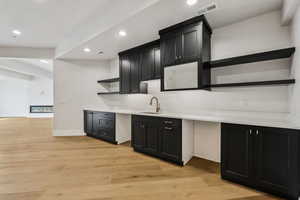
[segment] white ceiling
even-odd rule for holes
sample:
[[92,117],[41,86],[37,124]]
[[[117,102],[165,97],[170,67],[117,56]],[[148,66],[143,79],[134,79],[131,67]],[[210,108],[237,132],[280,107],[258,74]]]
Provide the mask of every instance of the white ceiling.
[[[57,53],[61,58],[78,59],[110,59],[116,57],[118,52],[144,43],[158,38],[158,31],[163,28],[190,18],[196,16],[199,8],[208,3],[215,2],[218,4],[218,10],[208,14],[207,17],[209,22],[213,28],[217,28],[252,17],[281,8],[282,0],[198,0],[198,4],[192,7],[186,5],[186,0],[0,0],[0,30],[1,34],[0,41],[0,46],[19,46],[42,47],[57,47]],[[14,40],[11,34],[12,29],[18,29],[22,31],[23,35]],[[129,35],[124,38],[120,38],[117,34],[120,29],[125,29]],[[85,47],[90,47],[93,51],[88,54],[81,51]],[[97,51],[103,51],[105,55],[97,55]]]
[[[0,31],[1,35],[0,40],[0,46],[19,46],[42,47],[56,47],[63,39],[67,34],[71,32],[72,28],[78,24],[82,23],[82,20],[86,19],[90,14],[96,12],[99,7],[100,7],[110,0],[0,0]],[[23,33],[21,37],[13,38],[11,32],[13,29],[18,29]]]
[[[82,43],[63,55],[62,58],[73,59],[111,59],[117,56],[118,51],[119,52],[133,47],[159,38],[158,31],[164,28],[195,16],[197,15],[199,9],[205,5],[212,2],[216,2],[218,6],[218,9],[208,14],[207,17],[209,22],[213,28],[217,28],[268,12],[280,9],[282,5],[282,0],[198,0],[198,4],[192,7],[186,5],[186,0],[160,0],[139,11],[133,16],[122,21],[121,23],[115,24],[108,29],[96,35],[85,37],[90,39]],[[120,38],[117,33],[121,29],[125,29],[129,35],[124,38]],[[90,47],[93,51],[90,53],[85,53],[81,50],[85,47]],[[96,55],[100,51],[104,51],[104,55]],[[84,29],[84,26],[80,27]]]

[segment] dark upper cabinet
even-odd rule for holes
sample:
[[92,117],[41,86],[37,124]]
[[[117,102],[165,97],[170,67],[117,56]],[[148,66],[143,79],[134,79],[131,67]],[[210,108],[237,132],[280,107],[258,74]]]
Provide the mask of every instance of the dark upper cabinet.
[[175,34],[171,33],[172,34],[167,34],[163,36],[161,36],[161,59],[162,63],[161,64],[165,66],[168,66],[176,64],[177,59],[176,44],[179,43],[175,41],[178,39]]
[[133,52],[130,56],[130,93],[139,93],[140,91],[140,68],[139,61],[140,63],[139,54],[137,52]]
[[295,130],[275,128],[238,125],[228,124],[222,124],[221,149],[222,153],[221,154],[222,159],[221,170],[222,178],[241,183],[275,194],[293,199],[297,199],[299,191],[299,181],[297,175],[299,172],[299,158],[297,157],[299,137],[299,131]]
[[[132,145],[136,151],[140,151],[145,153],[177,163],[182,165],[182,139],[181,120],[175,119],[170,119],[154,117],[138,116],[133,115],[132,118]],[[174,125],[172,125],[174,121]]]
[[161,67],[160,58],[160,42],[161,41],[158,40],[151,42],[138,47],[140,54],[140,60],[141,76],[141,80],[144,81],[158,79],[160,78],[160,65]]
[[154,48],[154,77],[152,78],[156,79],[160,79],[161,75],[161,54],[160,47],[158,46]]
[[131,67],[130,56],[128,54],[124,54],[119,56],[120,64],[120,93],[123,94],[127,94],[131,92],[131,87],[130,89],[131,84],[130,77],[131,79],[131,74],[130,76],[131,71]]
[[149,47],[147,47],[143,49],[140,54],[141,54],[140,64],[141,68],[141,80],[143,81],[150,80],[152,79],[154,74],[153,74],[155,69],[154,68],[154,52],[153,48]]
[[119,54],[120,66],[120,94],[124,94],[147,93],[147,85],[145,84],[141,84],[141,73],[140,58],[140,54],[136,51],[131,51],[123,54]]
[[[203,58],[202,50],[210,53],[210,48],[203,45],[205,39],[210,43],[210,36],[212,33],[211,29],[204,16],[199,16],[186,21],[167,28],[159,32],[161,37],[161,51],[162,65],[167,66],[181,64],[191,62],[198,61],[202,62]],[[209,37],[205,37],[204,35],[209,35]]]
[[160,57],[160,40],[155,41],[151,42],[120,53],[119,52],[120,68],[120,93],[122,94],[143,93],[147,93],[147,87],[145,83],[141,84],[141,81],[145,81],[149,80],[158,79],[160,78],[160,70],[161,66]]
[[182,62],[192,62],[200,58],[201,46],[203,49],[202,42],[202,30],[203,26],[201,24],[197,24],[195,25],[191,25],[185,28],[184,29],[182,33],[182,41],[183,39],[182,45],[183,43],[182,50],[182,55],[180,58],[181,61],[182,59]]
[[[207,85],[210,85],[210,69],[207,65],[211,58],[211,37],[212,31],[205,17],[206,16],[199,16],[183,22],[164,29],[159,32],[161,39],[161,69],[162,67],[161,81],[162,91],[168,91],[190,89],[201,89],[206,88]],[[186,87],[174,88],[170,89],[170,88],[164,86],[165,82],[164,83],[165,74],[164,69],[171,66],[184,64],[197,62],[197,72],[193,73],[197,75],[197,83],[193,84],[192,83],[193,87]],[[179,67],[188,67],[186,65]],[[171,79],[168,76],[167,80]],[[176,80],[176,82],[180,81],[180,80]],[[182,80],[183,82],[187,80]]]

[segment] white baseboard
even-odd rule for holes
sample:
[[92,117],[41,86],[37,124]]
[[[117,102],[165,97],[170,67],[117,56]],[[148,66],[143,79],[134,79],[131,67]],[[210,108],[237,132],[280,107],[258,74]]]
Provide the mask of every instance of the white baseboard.
[[70,136],[86,136],[86,134],[81,130],[53,130],[53,136],[58,137],[64,136],[62,137]]
[[206,156],[204,156],[194,152],[194,157],[196,157],[204,159],[218,163],[221,163],[221,161],[217,159],[213,158],[210,158]]

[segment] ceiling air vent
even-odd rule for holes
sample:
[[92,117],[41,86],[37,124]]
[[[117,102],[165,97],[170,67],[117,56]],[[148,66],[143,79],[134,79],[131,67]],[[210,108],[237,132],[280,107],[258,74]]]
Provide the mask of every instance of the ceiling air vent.
[[214,3],[212,3],[203,7],[198,11],[198,15],[203,15],[213,11],[217,9],[217,5],[214,1]]

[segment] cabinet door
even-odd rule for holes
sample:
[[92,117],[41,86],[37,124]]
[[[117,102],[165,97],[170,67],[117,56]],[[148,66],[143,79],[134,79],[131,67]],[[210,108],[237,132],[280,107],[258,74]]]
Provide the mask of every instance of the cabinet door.
[[122,94],[126,94],[130,93],[130,60],[128,55],[124,55],[120,56],[120,93]]
[[175,161],[177,161],[181,162],[182,160],[182,134],[181,127],[177,127],[166,125],[162,123],[161,122],[159,135],[160,143],[160,153],[162,157]]
[[154,50],[154,77],[152,78],[156,79],[160,79],[161,77],[161,54],[160,47],[155,47]]
[[132,145],[134,148],[143,150],[145,148],[146,140],[146,127],[144,121],[143,121],[139,119],[133,119],[132,124]]
[[175,64],[176,60],[176,49],[175,51],[176,45],[176,35],[172,34],[168,34],[164,36],[163,37],[161,40],[161,53],[162,62],[163,66],[167,66]]
[[251,127],[241,125],[227,124],[222,124],[221,133],[221,173],[223,178],[247,184],[249,184],[251,179],[251,171],[252,167],[251,163],[252,157],[251,150],[252,152],[252,141],[253,129],[251,132]]
[[89,136],[91,136],[93,133],[93,112],[87,111],[85,111],[84,114],[85,119],[84,120],[85,125],[84,123],[84,125],[85,133]]
[[101,137],[102,137],[113,142],[115,141],[115,120],[113,119],[109,119],[103,118],[99,120],[99,127],[98,136]]
[[139,60],[140,62],[139,55],[136,53],[132,53],[132,55],[130,55],[130,93],[139,93],[140,87],[140,77]]
[[100,134],[101,126],[101,122],[102,114],[99,112],[94,112],[93,117],[93,132],[91,136],[96,137],[98,138]]
[[176,64],[180,64],[182,62],[183,56],[183,35],[181,31],[176,33],[175,34],[175,62]]
[[145,150],[151,153],[158,153],[158,140],[159,128],[157,122],[158,121],[154,118],[148,118],[145,125],[146,127],[146,137],[145,146]]
[[188,27],[185,28],[182,35],[183,35],[183,50],[181,62],[189,62],[198,60],[199,57],[200,59],[200,49],[202,45],[202,26],[198,25],[192,25]]
[[140,63],[141,69],[141,80],[144,81],[150,80],[153,79],[154,71],[154,52],[153,48],[149,47],[143,49],[141,53],[141,65]]
[[294,176],[298,173],[295,168],[297,165],[297,159],[294,159],[297,151],[297,132],[292,130],[283,129],[275,128],[262,128],[257,130],[256,135],[256,155],[257,159],[256,166],[256,181],[259,186],[264,188],[272,192],[283,194],[290,194],[295,196],[297,192],[297,188],[294,187],[297,185],[297,177]]

